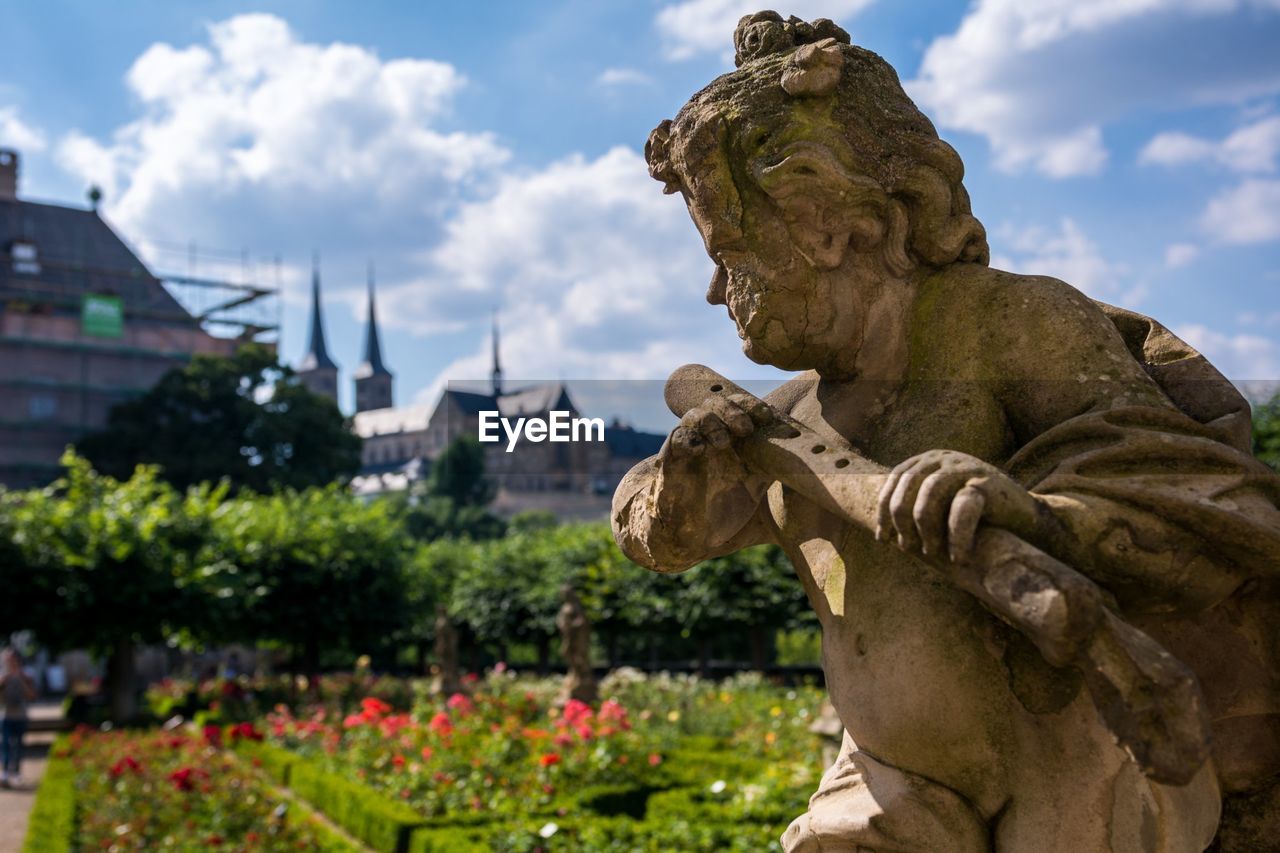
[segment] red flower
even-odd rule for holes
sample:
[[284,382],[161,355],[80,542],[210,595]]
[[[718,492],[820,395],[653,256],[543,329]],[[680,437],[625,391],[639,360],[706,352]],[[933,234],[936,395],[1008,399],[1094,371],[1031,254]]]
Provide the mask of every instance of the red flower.
[[392,710],[391,706],[385,702],[375,697],[367,697],[360,703],[365,714],[369,716],[378,716],[386,714]]
[[660,754],[654,753],[649,755],[648,759],[648,763],[652,766],[656,766],[660,764],[663,760]]
[[617,701],[612,699],[608,699],[600,706],[599,717],[603,720],[611,720],[620,721],[627,719],[627,712],[623,706]]
[[569,735],[561,733],[554,738],[554,742],[557,746],[566,747],[573,745],[573,739]]
[[130,771],[141,776],[142,771],[142,767],[140,763],[131,756],[126,756],[118,761],[110,768],[109,773],[112,778],[117,778],[124,774],[126,771]]
[[432,731],[442,735],[450,734],[454,728],[448,714],[444,712],[439,712],[434,715],[429,723],[429,727]]
[[431,760],[433,754],[433,750],[429,747],[423,747],[421,751],[422,758],[427,761]]
[[571,699],[564,707],[563,714],[566,721],[572,725],[576,725],[589,719],[593,714],[592,709],[585,703],[575,699]]
[[209,746],[220,747],[222,742],[222,730],[220,726],[214,725],[206,725],[203,729],[203,736],[204,740]]
[[223,839],[220,835],[212,834],[206,839],[206,843],[210,846],[219,846],[223,843]]
[[461,679],[463,683],[470,684],[476,683],[479,679],[479,676],[475,673],[467,673]]
[[594,733],[589,725],[581,725],[577,727],[577,734],[584,740],[589,740],[593,737]]
[[400,754],[395,754],[392,758],[392,764],[395,768],[399,769],[404,767],[406,760],[404,756]]
[[542,767],[549,767],[561,763],[561,756],[556,753],[546,753],[539,757],[539,762]]
[[168,778],[174,785],[177,790],[187,792],[194,790],[196,780],[202,777],[207,777],[207,774],[197,768],[187,767],[183,767],[170,774]]
[[263,741],[263,735],[257,731],[252,723],[248,722],[242,722],[233,727],[230,733],[233,741],[237,739],[242,738],[253,741]]
[[624,754],[618,756],[618,764],[623,765],[627,764],[630,758]]

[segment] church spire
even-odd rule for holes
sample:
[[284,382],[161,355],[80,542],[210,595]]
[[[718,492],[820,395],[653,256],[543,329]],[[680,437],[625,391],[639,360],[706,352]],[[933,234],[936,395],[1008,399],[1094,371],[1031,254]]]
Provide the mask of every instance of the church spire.
[[312,300],[308,348],[297,369],[297,376],[304,386],[317,393],[327,396],[336,401],[338,394],[337,384],[338,368],[328,353],[324,331],[320,288],[319,257],[317,252],[313,257],[312,288]]
[[361,369],[366,375],[390,375],[390,371],[385,367],[382,357],[379,333],[376,315],[375,296],[375,276],[373,262],[370,260],[367,277],[368,299],[368,313],[365,337],[364,357]]
[[319,257],[317,252],[313,257],[312,286],[312,298],[309,339],[307,352],[299,366],[299,371],[307,371],[319,369],[337,369],[327,350],[322,314],[319,263]]
[[492,370],[491,374],[492,386],[492,392],[495,397],[502,395],[502,372],[499,355],[499,332],[496,308],[492,317]]
[[367,277],[368,299],[368,313],[365,336],[364,359],[354,374],[357,412],[388,408],[393,406],[392,386],[394,376],[383,363],[376,313],[375,292],[375,274],[373,262],[369,261]]

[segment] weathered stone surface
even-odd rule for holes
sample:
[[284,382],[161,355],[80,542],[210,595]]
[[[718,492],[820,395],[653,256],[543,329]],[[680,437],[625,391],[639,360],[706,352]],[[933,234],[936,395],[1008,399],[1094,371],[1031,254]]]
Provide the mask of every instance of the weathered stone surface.
[[829,21],[804,22],[765,12],[743,18],[734,35],[738,69],[715,80],[651,135],[645,151],[654,177],[682,196],[716,266],[707,300],[727,307],[750,359],[803,373],[760,402],[703,367],[682,367],[668,384],[668,402],[681,420],[658,455],[634,468],[615,493],[613,521],[617,542],[633,561],[671,573],[754,543],[778,543],[788,554],[822,625],[830,698],[846,732],[841,754],[783,841],[788,850],[1194,851],[1280,849],[1280,479],[1250,456],[1248,404],[1202,356],[1149,318],[1092,301],[1063,281],[991,270],[984,229],[970,211],[960,159],[905,95],[892,68]]
[[560,692],[559,703],[563,704],[573,699],[589,703],[596,702],[598,692],[590,657],[591,625],[576,591],[568,584],[561,589],[563,604],[557,614],[556,624],[561,636],[561,652],[567,666],[567,673]]
[[457,630],[452,623],[444,605],[438,605],[435,626],[435,650],[436,668],[433,691],[447,696],[466,691],[462,681],[459,665]]

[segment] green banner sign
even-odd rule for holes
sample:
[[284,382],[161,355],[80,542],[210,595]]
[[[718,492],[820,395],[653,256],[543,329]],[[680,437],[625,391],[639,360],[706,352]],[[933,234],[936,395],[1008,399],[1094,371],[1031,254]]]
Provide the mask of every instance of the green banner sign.
[[91,294],[85,294],[82,306],[82,332],[87,335],[99,337],[116,338],[123,338],[123,303],[119,297]]

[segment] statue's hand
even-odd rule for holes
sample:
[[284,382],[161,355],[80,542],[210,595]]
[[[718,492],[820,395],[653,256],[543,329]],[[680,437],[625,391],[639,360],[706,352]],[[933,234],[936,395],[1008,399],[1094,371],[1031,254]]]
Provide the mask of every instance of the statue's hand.
[[878,540],[887,541],[896,534],[898,546],[908,552],[919,551],[926,555],[942,554],[945,547],[953,562],[966,561],[972,550],[979,523],[984,521],[1024,537],[1036,528],[1038,516],[1044,511],[1032,495],[997,467],[964,453],[947,450],[932,450],[903,461],[892,470],[879,494]]

